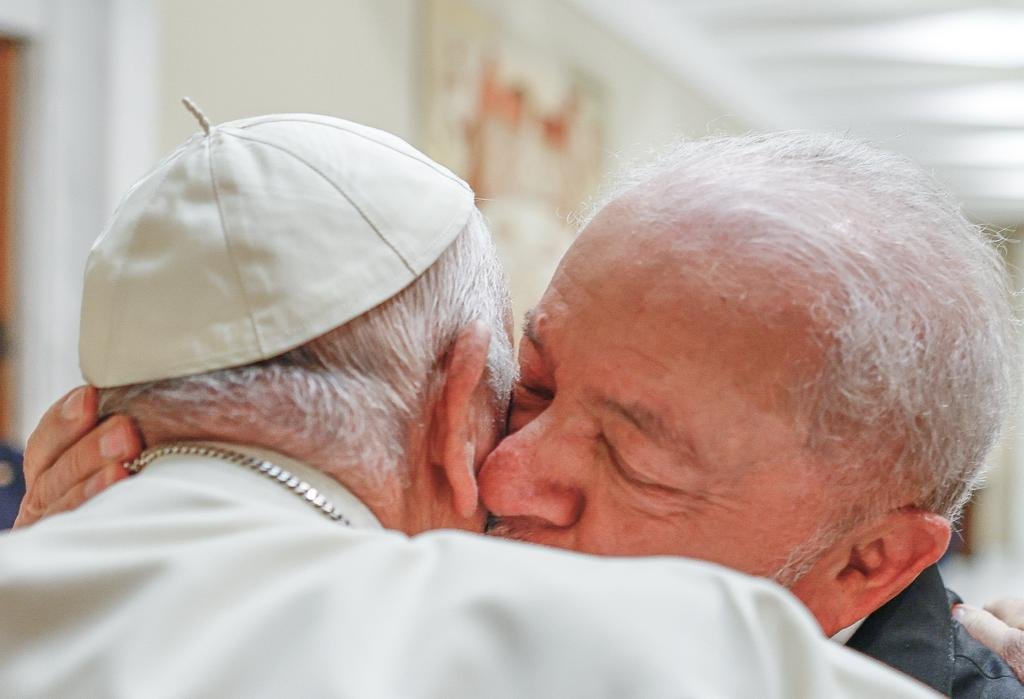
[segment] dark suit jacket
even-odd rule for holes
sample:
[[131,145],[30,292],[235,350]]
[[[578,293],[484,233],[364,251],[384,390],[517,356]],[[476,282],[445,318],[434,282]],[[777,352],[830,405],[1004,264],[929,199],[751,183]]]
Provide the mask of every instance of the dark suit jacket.
[[22,499],[25,493],[25,485],[22,472],[22,457],[20,453],[0,442],[0,487],[0,530],[8,528],[12,525],[16,516]]
[[847,645],[887,664],[919,680],[947,696],[957,699],[1024,699],[1024,686],[1016,678],[1011,668],[995,653],[969,635],[965,628],[950,616],[951,605],[961,601],[955,594],[946,590],[937,567],[933,566],[924,571],[906,590],[868,617]]

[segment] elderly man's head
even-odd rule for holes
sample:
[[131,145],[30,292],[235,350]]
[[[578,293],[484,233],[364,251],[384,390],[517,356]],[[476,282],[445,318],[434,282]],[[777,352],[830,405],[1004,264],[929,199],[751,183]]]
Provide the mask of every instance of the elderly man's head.
[[[482,529],[474,479],[477,468],[499,438],[515,371],[509,332],[509,302],[506,282],[483,218],[476,211],[453,243],[416,281],[383,304],[289,352],[258,363],[172,379],[107,389],[101,392],[101,414],[125,413],[137,419],[149,443],[180,439],[216,439],[261,445],[303,458],[349,486],[393,527],[411,531],[447,526]],[[436,472],[449,468],[448,480]]]
[[[389,527],[413,532],[444,525],[480,529],[476,471],[485,506],[501,518],[496,533],[599,554],[676,554],[707,559],[789,584],[831,632],[878,608],[941,555],[949,540],[949,525],[970,492],[1008,406],[1011,374],[1008,301],[999,256],[930,178],[905,160],[842,139],[794,134],[687,142],[648,169],[633,171],[590,220],[531,317],[521,348],[521,376],[509,422],[512,434],[484,461],[497,440],[513,376],[505,283],[486,229],[475,209],[454,242],[412,283],[385,293],[386,302],[353,315],[295,348],[247,365],[179,376],[177,351],[191,354],[200,367],[207,357],[186,341],[153,353],[169,380],[106,382],[102,411],[136,416],[151,443],[179,439],[218,439],[267,446],[306,460],[347,484]],[[305,206],[322,173],[292,193],[291,161],[267,165],[266,182],[227,209],[243,232],[264,202],[263,189],[288,191],[260,237],[240,235],[254,260],[248,281],[278,318],[305,317],[305,299],[290,285],[266,285],[277,273],[315,295],[320,287],[296,275],[312,262],[330,279],[317,224],[305,230],[305,259],[275,243],[290,232],[292,199]],[[423,186],[453,197],[437,225],[473,206],[467,192],[449,187],[451,176],[400,144],[380,150],[363,136],[347,147],[372,148],[376,160],[338,158],[321,163],[344,187],[355,176],[345,168],[363,163],[356,194],[371,190],[390,201],[391,236],[402,238],[421,221],[402,205]],[[332,225],[377,250],[376,262],[404,276],[409,259],[399,264],[367,213],[381,202],[352,206],[325,189],[316,201]],[[90,366],[133,364],[105,330],[112,321],[139,346],[149,347],[149,307],[91,315]],[[98,288],[86,297],[119,305],[120,237],[100,244]],[[279,121],[254,120],[207,136],[242,164],[252,158],[252,128]],[[179,307],[177,278],[197,264],[172,230],[163,243],[184,256],[163,288]],[[213,223],[188,229],[206,245],[225,210],[215,195],[203,210]],[[339,125],[303,117],[297,129],[335,135]],[[391,282],[378,268],[354,272],[355,285]],[[318,156],[288,128],[277,135],[309,157]],[[131,233],[149,241],[148,205]],[[142,245],[142,281],[150,283],[153,258]],[[234,332],[244,338],[258,317],[249,310]],[[209,276],[232,286],[235,272],[221,265]],[[205,292],[219,309],[220,286]],[[433,228],[410,240],[436,241]]]
[[589,221],[530,318],[521,349],[521,377],[510,418],[511,434],[491,456],[480,474],[485,505],[502,519],[495,531],[514,537],[601,554],[679,554],[707,559],[789,584],[831,633],[884,603],[941,555],[948,542],[949,526],[971,491],[1008,407],[1012,372],[1008,299],[999,255],[931,178],[904,159],[846,140],[801,134],[708,139],[683,144],[647,170],[633,171]]
[[309,114],[276,114],[211,125],[202,117],[198,131],[130,189],[91,252],[86,267],[79,356],[85,378],[103,389],[100,414],[124,413],[136,419],[149,446],[180,440],[218,440],[268,448],[309,463],[347,485],[387,527],[411,533],[443,526],[483,529],[475,474],[501,434],[515,370],[509,333],[509,301],[503,272],[470,188],[455,175],[391,134],[333,117]]

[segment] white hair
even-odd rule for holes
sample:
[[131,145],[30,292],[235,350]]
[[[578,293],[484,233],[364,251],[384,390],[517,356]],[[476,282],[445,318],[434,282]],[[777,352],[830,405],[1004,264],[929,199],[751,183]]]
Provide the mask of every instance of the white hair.
[[[672,243],[694,260],[684,273],[698,275],[721,294],[777,297],[802,306],[812,323],[825,360],[812,371],[803,371],[790,387],[791,401],[811,423],[808,446],[825,456],[838,481],[859,484],[877,506],[914,505],[955,519],[978,481],[1018,390],[1014,350],[1015,335],[1005,268],[994,239],[966,219],[943,186],[907,158],[846,138],[800,131],[683,141],[648,165],[630,168],[605,191],[583,223],[609,204],[628,212],[633,226],[677,231]],[[867,506],[862,498],[845,515],[854,517]],[[911,498],[910,502],[881,504],[889,498]]]
[[104,390],[101,395],[101,414],[124,413],[143,421],[180,425],[201,435],[208,434],[211,424],[230,426],[238,435],[263,434],[275,447],[332,464],[332,473],[359,478],[377,487],[391,476],[404,477],[410,438],[438,397],[444,376],[442,360],[459,332],[476,319],[484,321],[491,330],[487,372],[497,415],[505,409],[515,376],[515,363],[506,324],[510,310],[507,283],[482,216],[476,211],[453,243],[426,272],[393,298],[347,323],[295,349],[262,362],[197,375]]

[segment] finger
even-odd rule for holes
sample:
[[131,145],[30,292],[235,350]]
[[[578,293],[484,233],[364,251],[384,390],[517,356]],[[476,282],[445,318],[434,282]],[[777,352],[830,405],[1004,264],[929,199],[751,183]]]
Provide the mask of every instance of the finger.
[[1012,627],[1019,629],[1024,629],[1024,599],[1017,599],[1008,598],[995,601],[985,605],[984,609],[988,611],[996,617]]
[[1014,638],[1010,640],[1009,645],[1004,649],[1005,653],[1004,658],[1008,664],[1014,671],[1019,681],[1024,684],[1024,631],[1018,630]]
[[42,516],[41,512],[30,511],[26,506],[24,499],[19,508],[19,511],[12,526],[12,529],[16,529],[30,525],[36,522]]
[[[989,612],[964,605],[960,605],[953,610],[955,618],[959,612],[967,621],[961,621],[973,636],[999,654],[1014,671],[1020,681],[1024,684],[1024,630],[1012,627]],[[1020,604],[1021,600],[1001,600],[999,604],[1005,609],[1003,602],[1010,602],[1012,606]]]
[[987,611],[965,604],[954,606],[953,611],[954,618],[962,624],[974,638],[987,646],[1000,655],[1004,655],[1004,651],[1010,640],[1014,630],[1005,623]]
[[96,495],[112,485],[129,476],[128,471],[120,465],[106,467],[85,480],[75,485],[49,506],[43,516],[49,516],[75,509]]
[[54,503],[60,502],[69,491],[107,469],[121,468],[125,462],[135,458],[141,450],[141,438],[131,420],[123,416],[113,416],[88,433],[61,455],[53,466],[44,471],[27,491],[22,507],[26,511],[25,522],[35,519],[50,511]]
[[26,486],[30,489],[37,478],[52,466],[59,456],[93,428],[97,421],[98,393],[93,386],[81,386],[71,391],[48,409],[27,441],[23,463]]

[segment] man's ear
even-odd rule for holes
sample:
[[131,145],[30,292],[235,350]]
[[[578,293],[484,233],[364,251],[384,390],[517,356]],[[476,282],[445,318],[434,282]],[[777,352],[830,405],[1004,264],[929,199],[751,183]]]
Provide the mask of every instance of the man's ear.
[[831,635],[873,612],[905,589],[923,570],[937,561],[948,548],[951,530],[949,521],[940,515],[911,507],[905,507],[890,512],[876,520],[851,532],[828,551],[792,589],[816,616],[826,634]]
[[479,506],[475,464],[487,454],[483,453],[491,444],[480,444],[488,437],[480,430],[484,420],[489,421],[492,417],[486,410],[487,401],[486,368],[491,333],[487,325],[479,320],[467,326],[459,333],[446,357],[444,386],[435,410],[435,427],[431,447],[431,463],[440,468],[451,490],[454,508],[461,517],[469,518],[475,514]]

